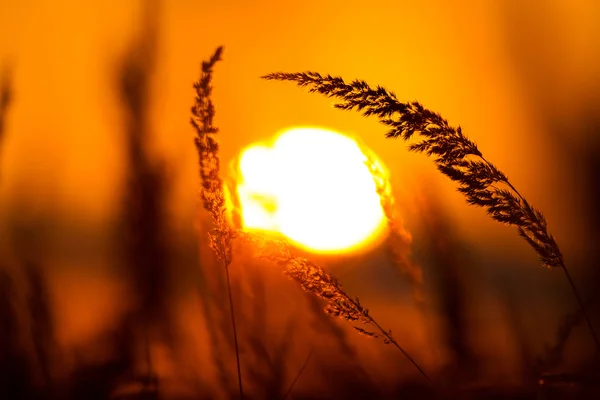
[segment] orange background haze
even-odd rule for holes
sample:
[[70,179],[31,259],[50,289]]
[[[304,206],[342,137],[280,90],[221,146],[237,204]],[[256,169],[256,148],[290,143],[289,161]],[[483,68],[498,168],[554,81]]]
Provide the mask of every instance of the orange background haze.
[[[388,326],[431,369],[447,356],[441,341],[441,313],[435,288],[442,275],[433,266],[431,247],[436,232],[448,232],[447,240],[468,251],[455,264],[463,265],[469,299],[469,340],[478,355],[488,360],[485,372],[504,382],[518,380],[520,356],[511,314],[503,296],[513,296],[532,354],[539,355],[554,338],[561,316],[577,307],[561,271],[542,270],[537,255],[515,231],[490,219],[482,209],[468,206],[452,181],[441,175],[427,155],[409,153],[405,143],[384,138],[386,128],[374,119],[332,108],[333,101],[286,82],[265,81],[258,77],[271,72],[315,71],[352,80],[358,78],[393,91],[401,101],[417,100],[461,128],[534,206],[543,211],[578,285],[587,293],[594,292],[600,223],[597,215],[600,145],[600,2],[592,0],[422,1],[284,1],[202,0],[144,1],[0,0],[0,75],[5,71],[13,91],[0,144],[0,252],[7,265],[26,254],[45,263],[56,321],[56,339],[61,347],[83,346],[116,320],[121,308],[127,308],[130,289],[116,266],[114,231],[119,225],[126,168],[126,115],[118,88],[121,62],[143,34],[145,15],[150,12],[156,33],[155,59],[148,98],[149,149],[166,175],[166,230],[172,258],[173,313],[188,325],[181,334],[200,343],[186,361],[198,375],[216,376],[215,367],[202,356],[212,345],[207,338],[208,322],[201,320],[206,310],[189,298],[199,279],[198,262],[209,259],[199,201],[198,157],[189,120],[194,97],[192,84],[199,79],[201,61],[207,59],[217,46],[224,45],[223,61],[216,64],[213,83],[222,173],[226,180],[234,179],[234,160],[244,148],[294,126],[316,126],[356,136],[378,155],[389,170],[405,227],[412,237],[411,253],[424,270],[425,288],[431,301],[426,320],[413,302],[408,284],[390,270],[383,248],[357,258],[320,258]],[[269,310],[274,337],[284,336],[288,316],[297,316],[300,330],[319,344],[308,304],[293,285],[255,260],[239,266],[236,279],[239,296],[261,289],[269,296],[285,298]],[[361,348],[364,340],[336,321],[328,335],[339,325],[378,381],[394,381],[389,366],[413,374],[405,360],[373,341]],[[585,358],[590,335],[580,326],[569,363]],[[310,347],[303,341],[290,355],[296,372]],[[320,387],[318,370],[307,371],[306,390]],[[162,372],[175,368],[158,347],[157,358]],[[75,355],[64,356],[64,372],[75,365]],[[239,299],[248,319],[257,309]],[[31,239],[33,243],[20,250],[18,244]],[[264,277],[253,281],[255,269]],[[255,354],[247,350],[246,363]],[[333,358],[336,368],[345,363]],[[201,255],[196,253],[200,235]]]

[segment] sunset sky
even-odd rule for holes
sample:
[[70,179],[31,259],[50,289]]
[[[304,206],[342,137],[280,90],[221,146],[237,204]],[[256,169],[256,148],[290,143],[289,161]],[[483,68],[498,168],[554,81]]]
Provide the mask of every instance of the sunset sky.
[[[196,160],[187,117],[192,98],[191,84],[198,76],[199,62],[218,45],[225,45],[225,61],[218,67],[215,78],[215,95],[225,160],[253,141],[268,138],[283,128],[298,125],[315,125],[356,134],[375,150],[404,183],[435,170],[422,155],[408,155],[401,143],[384,146],[383,127],[359,116],[330,109],[330,102],[286,84],[262,81],[257,78],[267,72],[313,70],[383,85],[405,100],[417,99],[461,127],[493,161],[502,168],[541,208],[560,219],[566,206],[545,193],[559,193],[561,185],[545,171],[557,168],[551,142],[542,139],[547,136],[542,112],[558,113],[568,119],[578,106],[572,100],[597,96],[600,37],[596,28],[600,7],[595,1],[509,2],[484,1],[428,2],[378,1],[366,8],[357,1],[302,1],[298,2],[194,1],[177,0],[159,5],[158,63],[153,84],[152,113],[156,150],[170,165],[176,185],[175,201],[185,208],[195,201]],[[57,207],[92,215],[105,215],[115,192],[121,165],[121,117],[115,85],[116,66],[140,27],[140,2],[7,0],[0,4],[0,62],[9,66],[14,80],[14,102],[9,116],[2,160],[3,182],[1,196],[4,202],[21,192],[36,194],[43,207]],[[459,195],[450,195],[450,203],[464,209]],[[541,96],[553,109],[548,110],[535,103]],[[578,128],[568,133],[577,138]]]
[[[434,192],[459,230],[477,249],[495,244],[490,253],[508,252],[537,268],[537,256],[513,229],[500,226],[485,215],[485,211],[467,206],[463,198],[425,155],[408,153],[405,144],[384,139],[385,128],[372,119],[333,109],[332,101],[287,83],[262,81],[259,76],[276,71],[294,72],[309,70],[341,76],[348,80],[359,78],[394,91],[400,100],[417,100],[463,129],[490,161],[504,171],[525,197],[546,214],[550,228],[568,257],[582,250],[588,182],[583,179],[577,153],[598,142],[600,103],[600,2],[593,0],[549,0],[365,1],[165,0],[157,2],[157,61],[152,83],[151,108],[152,150],[164,161],[172,188],[169,203],[174,227],[192,227],[198,201],[197,154],[189,121],[193,96],[192,83],[199,78],[200,62],[210,56],[217,46],[224,45],[224,60],[215,67],[214,94],[225,175],[236,156],[255,141],[266,141],[282,129],[299,126],[317,126],[357,136],[378,155],[392,173],[392,181],[403,208],[400,212],[412,231],[420,222],[418,199],[427,190]],[[0,151],[0,216],[9,217],[15,213],[50,214],[99,226],[114,217],[123,183],[124,132],[118,83],[120,61],[140,33],[144,1],[0,0],[0,71],[7,70],[14,90]]]

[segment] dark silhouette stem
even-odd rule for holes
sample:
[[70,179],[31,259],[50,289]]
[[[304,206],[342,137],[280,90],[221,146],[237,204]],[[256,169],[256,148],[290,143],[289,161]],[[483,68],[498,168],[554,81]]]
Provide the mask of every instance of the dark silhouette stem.
[[313,352],[313,351],[312,347],[301,368],[283,397],[283,400],[287,399],[288,397],[291,393],[295,385],[299,379],[308,365],[308,364]]
[[232,324],[233,330],[236,358],[238,377],[238,382],[240,395],[240,399],[244,399],[242,382],[241,367],[239,353],[239,348],[238,344],[236,324],[235,319],[233,302],[229,271],[228,265],[225,264],[226,275],[228,291]]
[[[600,351],[600,340],[596,334],[590,319],[585,308],[584,302],[580,296],[578,291],[576,287],[564,262],[560,262],[559,266],[564,272],[568,280],[574,294],[580,307],[580,310],[587,324],[596,346],[598,351]],[[525,205],[529,207],[528,203],[525,199],[519,192],[508,180],[504,180],[504,183],[508,185],[513,192],[521,199]],[[486,158],[481,157],[484,162],[491,166],[492,164],[485,159]]]
[[367,317],[373,325],[378,328],[381,333],[398,349],[402,352],[402,353],[417,369],[427,380],[435,389],[436,384],[408,353],[398,344],[392,336],[388,333],[370,316]]
[[568,270],[564,264],[561,266],[567,278],[575,296],[576,296],[578,302],[581,309],[581,312],[588,326],[598,350],[600,351],[600,341],[597,336],[594,330],[593,326],[589,317],[586,312],[584,304],[568,271]]
[[[398,349],[399,349],[404,356],[409,360],[434,388],[436,387],[436,384],[408,353],[396,342],[394,338],[379,325],[366,311],[363,315],[368,319],[370,323],[378,329],[385,337],[391,343]],[[348,301],[349,301],[355,305],[357,309],[361,308],[352,298],[348,297]]]

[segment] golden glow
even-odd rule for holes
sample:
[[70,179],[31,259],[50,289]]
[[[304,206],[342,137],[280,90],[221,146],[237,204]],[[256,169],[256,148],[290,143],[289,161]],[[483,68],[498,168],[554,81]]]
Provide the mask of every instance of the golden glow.
[[241,207],[242,223],[245,229],[258,229],[281,233],[300,246],[312,251],[326,253],[359,249],[372,242],[383,227],[384,216],[373,178],[365,162],[367,158],[354,140],[339,133],[319,128],[293,128],[279,135],[272,146],[254,145],[245,150],[239,159],[240,181],[237,189]]

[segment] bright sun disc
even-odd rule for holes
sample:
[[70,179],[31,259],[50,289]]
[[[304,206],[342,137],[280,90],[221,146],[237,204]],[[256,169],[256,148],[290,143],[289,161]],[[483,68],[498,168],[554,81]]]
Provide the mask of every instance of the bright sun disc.
[[251,146],[242,153],[239,163],[240,181],[237,190],[241,208],[242,223],[245,229],[257,229],[278,232],[305,249],[323,253],[346,251],[363,247],[375,238],[383,225],[384,217],[374,180],[365,162],[367,159],[356,142],[350,138],[335,132],[318,128],[293,128],[279,135],[271,147],[261,145]]

